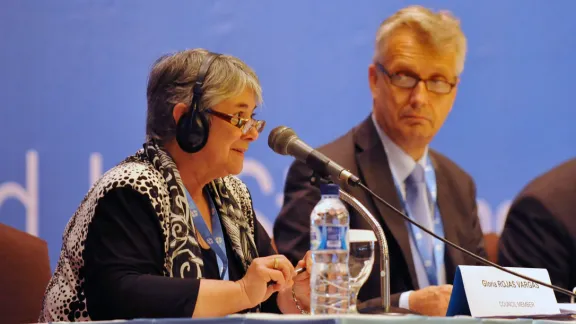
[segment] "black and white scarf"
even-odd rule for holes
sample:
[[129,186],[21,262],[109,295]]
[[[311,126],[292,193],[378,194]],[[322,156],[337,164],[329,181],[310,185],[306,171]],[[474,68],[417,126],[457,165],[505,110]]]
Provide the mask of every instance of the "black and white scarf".
[[[141,153],[141,158],[150,160],[156,170],[161,173],[167,184],[171,209],[170,212],[168,226],[170,230],[166,241],[170,243],[166,252],[165,268],[166,274],[172,277],[191,277],[202,278],[202,271],[203,265],[202,258],[196,257],[202,254],[197,240],[188,202],[180,175],[171,157],[155,142],[151,141],[144,145],[144,149]],[[257,257],[257,251],[254,239],[254,219],[245,213],[252,213],[251,206],[240,206],[236,199],[242,200],[243,197],[233,197],[226,186],[236,186],[235,182],[228,182],[223,178],[219,178],[208,184],[208,190],[218,211],[225,231],[229,237],[233,250],[242,262],[246,272],[253,259]],[[234,188],[238,192],[238,188]]]

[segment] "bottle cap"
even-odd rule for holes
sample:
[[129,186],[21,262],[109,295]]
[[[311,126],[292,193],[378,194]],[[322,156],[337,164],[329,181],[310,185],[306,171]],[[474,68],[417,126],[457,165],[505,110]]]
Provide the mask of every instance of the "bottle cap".
[[321,195],[334,195],[339,196],[339,185],[333,183],[330,183],[326,184],[322,184],[320,185]]

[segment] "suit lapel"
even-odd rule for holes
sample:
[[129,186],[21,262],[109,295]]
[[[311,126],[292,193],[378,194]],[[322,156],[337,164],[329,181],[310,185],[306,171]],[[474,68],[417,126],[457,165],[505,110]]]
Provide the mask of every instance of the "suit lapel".
[[[442,172],[437,163],[433,153],[431,152],[430,154],[436,175],[438,195],[437,202],[443,224],[444,234],[446,239],[460,246],[458,236],[456,220],[458,219],[458,210],[454,200],[457,195],[451,192],[451,188],[445,172]],[[451,283],[455,272],[455,265],[462,264],[464,263],[461,253],[452,247],[445,246],[445,256],[449,256],[445,260],[446,275],[447,283]]]
[[[397,193],[385,151],[370,117],[362,123],[355,134],[355,143],[360,149],[357,153],[357,160],[359,171],[361,172],[364,183],[374,192],[400,211],[404,211]],[[368,198],[378,210],[380,218],[382,219],[398,243],[402,251],[405,260],[407,264],[414,287],[418,288],[418,281],[411,252],[406,221],[385,205],[367,194]]]

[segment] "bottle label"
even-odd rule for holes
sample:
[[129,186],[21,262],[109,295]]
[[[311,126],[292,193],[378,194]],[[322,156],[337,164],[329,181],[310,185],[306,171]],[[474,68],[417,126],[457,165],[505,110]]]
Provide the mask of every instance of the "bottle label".
[[343,226],[312,226],[311,233],[311,250],[315,251],[322,250],[348,250],[348,235],[347,227]]

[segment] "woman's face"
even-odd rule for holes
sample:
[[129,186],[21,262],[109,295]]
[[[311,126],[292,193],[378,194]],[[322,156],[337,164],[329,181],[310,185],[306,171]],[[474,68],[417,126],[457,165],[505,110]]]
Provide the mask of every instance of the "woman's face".
[[[198,153],[203,155],[213,167],[222,170],[222,176],[231,174],[236,175],[242,171],[245,154],[248,150],[250,143],[258,139],[259,134],[255,128],[251,129],[244,134],[241,129],[222,118],[207,113],[207,116],[210,120],[210,128],[208,140],[205,147]],[[235,116],[247,119],[254,117],[254,111],[256,107],[256,102],[254,93],[251,89],[247,89],[242,93],[235,97],[225,100],[214,106],[210,107],[212,111]]]

